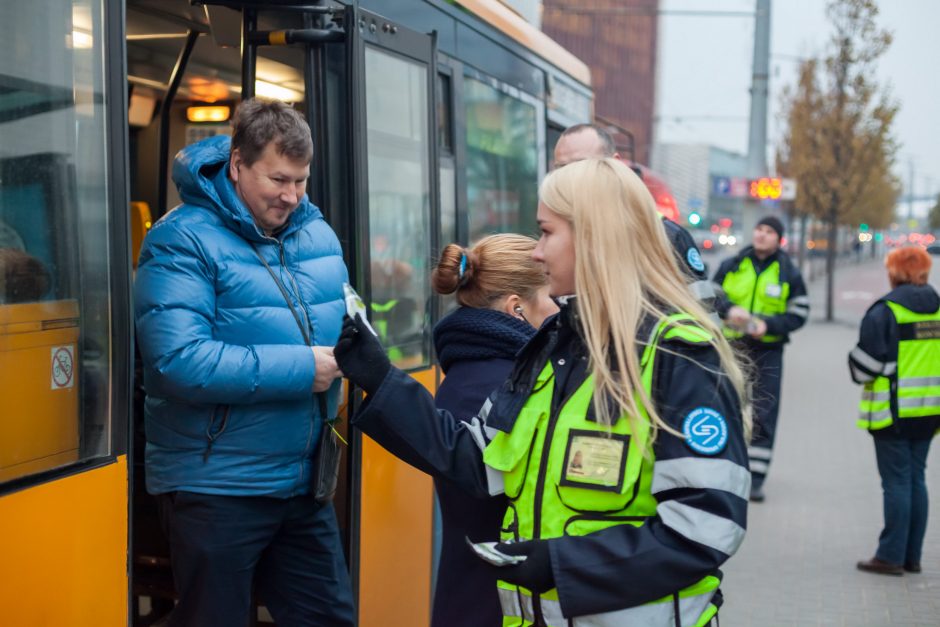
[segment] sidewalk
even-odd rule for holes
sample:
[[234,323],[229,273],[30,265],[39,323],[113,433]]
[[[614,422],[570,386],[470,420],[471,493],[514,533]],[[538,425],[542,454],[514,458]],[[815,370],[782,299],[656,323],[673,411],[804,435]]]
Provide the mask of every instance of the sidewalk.
[[783,399],[774,459],[766,486],[767,501],[749,507],[748,533],[740,552],[726,565],[724,586],[725,603],[720,614],[721,627],[799,627],[818,625],[885,627],[940,627],[940,464],[935,440],[927,471],[933,508],[924,547],[923,573],[890,578],[856,571],[855,562],[873,556],[882,522],[881,492],[871,437],[853,425],[860,389],[849,380],[846,356],[857,340],[858,317],[836,313],[840,320],[831,324],[822,321],[824,282],[821,278],[809,285],[813,309],[811,322],[796,334],[785,355]]

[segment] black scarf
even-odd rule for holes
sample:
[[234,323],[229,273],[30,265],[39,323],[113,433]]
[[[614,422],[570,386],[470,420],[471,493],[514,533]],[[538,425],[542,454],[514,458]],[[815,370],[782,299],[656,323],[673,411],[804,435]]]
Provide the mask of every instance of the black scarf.
[[480,360],[497,358],[514,359],[516,354],[536,333],[536,329],[529,324],[500,311],[467,307],[461,307],[442,319],[434,328],[434,342],[440,363],[445,373],[453,363],[465,360]]

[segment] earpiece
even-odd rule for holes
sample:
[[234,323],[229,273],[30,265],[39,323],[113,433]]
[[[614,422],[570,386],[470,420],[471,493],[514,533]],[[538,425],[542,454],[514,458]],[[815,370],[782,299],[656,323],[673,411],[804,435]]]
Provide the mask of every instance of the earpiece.
[[523,313],[523,309],[521,305],[516,305],[513,310],[514,312],[518,314],[522,314]]

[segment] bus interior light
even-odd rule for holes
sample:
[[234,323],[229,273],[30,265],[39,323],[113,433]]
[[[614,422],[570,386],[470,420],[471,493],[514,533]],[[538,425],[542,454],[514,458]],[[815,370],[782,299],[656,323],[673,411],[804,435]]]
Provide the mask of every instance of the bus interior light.
[[191,106],[186,109],[187,120],[196,123],[218,123],[227,121],[231,113],[231,107],[222,105],[215,105],[211,106]]

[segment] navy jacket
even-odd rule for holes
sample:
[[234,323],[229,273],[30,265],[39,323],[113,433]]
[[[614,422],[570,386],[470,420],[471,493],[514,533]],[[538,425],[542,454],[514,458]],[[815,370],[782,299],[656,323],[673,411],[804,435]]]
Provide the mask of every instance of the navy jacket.
[[[498,540],[502,521],[507,505],[505,497],[474,497],[444,477],[435,477],[435,485],[441,510],[443,535],[432,617],[432,627],[476,627],[501,624],[502,617],[492,568],[476,556],[465,543],[467,537],[476,542]],[[435,400],[437,408],[447,411],[458,420],[467,421],[476,416],[486,399],[510,374],[515,354],[536,333],[533,327],[504,313],[485,309],[459,308],[439,322],[434,331],[435,348],[446,376],[438,390]]]
[[[900,285],[874,303],[867,311],[861,323],[859,342],[849,355],[849,365],[851,376],[856,383],[865,383],[880,375],[885,364],[897,363],[898,354],[898,326],[895,316],[888,306],[887,301],[894,302],[914,312],[923,314],[936,312],[940,306],[940,297],[931,285]],[[871,431],[873,437],[890,439],[894,438],[931,439],[940,425],[940,417],[927,417],[914,420],[896,420],[890,428]]]
[[[565,617],[580,616],[635,606],[661,598],[711,573],[720,576],[718,568],[737,548],[744,534],[750,478],[740,408],[735,394],[721,372],[716,352],[709,346],[691,345],[678,340],[664,340],[657,354],[653,385],[654,400],[664,421],[681,433],[689,415],[704,406],[725,417],[728,430],[727,446],[704,462],[715,467],[709,476],[671,476],[678,468],[701,467],[702,454],[696,453],[685,440],[662,430],[656,440],[653,490],[662,511],[642,526],[620,525],[585,536],[548,539],[552,569]],[[546,359],[563,359],[572,367],[565,373],[557,372],[557,389],[574,389],[587,373],[584,355],[566,309],[546,323],[518,357],[513,375],[469,423],[457,420],[446,411],[436,411],[426,389],[394,367],[353,419],[353,423],[385,447],[388,442],[432,474],[452,480],[475,495],[485,496],[501,484],[501,475],[483,463],[482,450],[498,431],[510,432],[520,409],[524,404]],[[672,517],[673,510],[685,512],[681,518]]]
[[[179,490],[219,495],[288,497],[308,493],[312,461],[322,420],[313,389],[315,358],[277,285],[254,251],[253,246],[279,277],[301,317],[305,319],[313,344],[333,346],[339,334],[344,307],[342,284],[348,279],[338,240],[316,207],[304,197],[278,236],[266,238],[239,197],[227,175],[231,139],[222,135],[189,146],[177,155],[172,173],[184,203],[157,222],[144,241],[135,283],[135,316],[144,375],[147,489],[156,494]],[[338,379],[328,396],[328,412],[334,414],[340,383]]]

